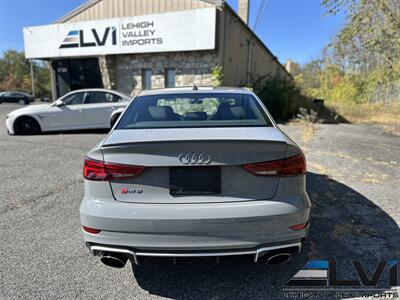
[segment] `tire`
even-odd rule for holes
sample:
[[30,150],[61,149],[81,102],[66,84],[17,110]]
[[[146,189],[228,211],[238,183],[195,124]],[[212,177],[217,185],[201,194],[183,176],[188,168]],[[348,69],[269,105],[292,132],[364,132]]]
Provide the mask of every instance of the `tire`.
[[29,102],[28,101],[24,99],[20,99],[18,102],[19,104],[24,105],[28,104]]
[[41,129],[39,124],[34,118],[25,116],[27,117],[22,117],[18,118],[15,122],[14,127],[15,134],[20,135],[30,135],[37,134],[41,132]]

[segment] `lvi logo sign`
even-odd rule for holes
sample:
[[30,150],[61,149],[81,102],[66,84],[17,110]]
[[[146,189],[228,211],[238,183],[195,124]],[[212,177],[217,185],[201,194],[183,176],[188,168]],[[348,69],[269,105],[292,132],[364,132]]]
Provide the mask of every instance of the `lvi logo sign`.
[[91,47],[102,46],[106,45],[107,41],[111,38],[111,44],[116,46],[117,42],[117,32],[116,27],[106,27],[102,35],[98,33],[97,29],[91,29],[90,33],[93,38],[91,42],[85,40],[84,30],[73,30],[69,32],[63,41],[59,48],[68,48]]
[[286,283],[286,288],[313,287],[328,288],[366,288],[377,287],[386,268],[388,272],[388,283],[391,288],[399,285],[398,274],[399,264],[397,260],[379,261],[375,268],[372,272],[370,276],[360,261],[352,261],[353,267],[359,279],[338,279],[337,264],[334,260],[329,261],[323,260],[311,260]]

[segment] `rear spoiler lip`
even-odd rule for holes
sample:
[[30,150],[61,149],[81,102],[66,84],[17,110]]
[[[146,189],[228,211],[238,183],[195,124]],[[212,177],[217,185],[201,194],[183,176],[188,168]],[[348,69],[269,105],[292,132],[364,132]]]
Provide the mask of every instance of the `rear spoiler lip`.
[[185,142],[187,143],[201,141],[217,141],[221,142],[234,141],[240,141],[245,142],[250,141],[271,142],[278,141],[276,142],[290,143],[290,139],[277,127],[243,127],[239,128],[213,128],[206,131],[202,129],[196,128],[192,130],[170,129],[166,129],[162,131],[145,130],[112,130],[103,141],[101,145],[103,147],[111,145],[144,143]]
[[201,143],[206,142],[204,143],[231,142],[235,142],[239,143],[244,142],[262,143],[266,142],[273,143],[281,143],[285,144],[289,143],[285,140],[266,140],[238,139],[200,139],[194,140],[162,140],[146,141],[130,142],[116,143],[102,144],[101,147],[102,148],[114,147],[132,145],[155,144],[155,143],[159,144],[176,143],[176,144],[183,143]]

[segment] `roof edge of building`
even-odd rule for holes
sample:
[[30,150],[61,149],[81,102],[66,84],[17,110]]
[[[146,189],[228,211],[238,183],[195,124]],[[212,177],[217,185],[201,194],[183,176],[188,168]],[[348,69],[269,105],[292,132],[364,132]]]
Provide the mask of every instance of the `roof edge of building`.
[[80,13],[85,10],[103,0],[89,0],[66,14],[59,18],[54,22],[55,24],[60,23],[66,22],[67,21]]
[[[103,0],[89,0],[66,14],[59,18],[54,22],[55,24],[59,23],[63,23],[66,22],[80,13],[84,11],[94,5]],[[208,3],[216,6],[217,7],[221,7],[227,1],[223,0],[197,0],[200,1],[206,2]]]
[[263,48],[272,56],[288,76],[292,79],[293,79],[293,77],[286,69],[283,65],[278,59],[272,52],[265,44],[249,26],[249,25],[244,22],[243,20],[231,6],[225,1],[224,0],[224,5],[239,21],[248,31],[255,39],[256,41],[260,43]]

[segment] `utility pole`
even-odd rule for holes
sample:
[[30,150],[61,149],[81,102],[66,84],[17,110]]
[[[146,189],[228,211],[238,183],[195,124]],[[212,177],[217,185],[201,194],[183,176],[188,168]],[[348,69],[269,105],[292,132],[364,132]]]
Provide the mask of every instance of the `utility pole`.
[[33,66],[32,59],[28,60],[30,61],[30,70],[31,78],[32,92],[32,96],[35,97],[35,91],[34,76]]

